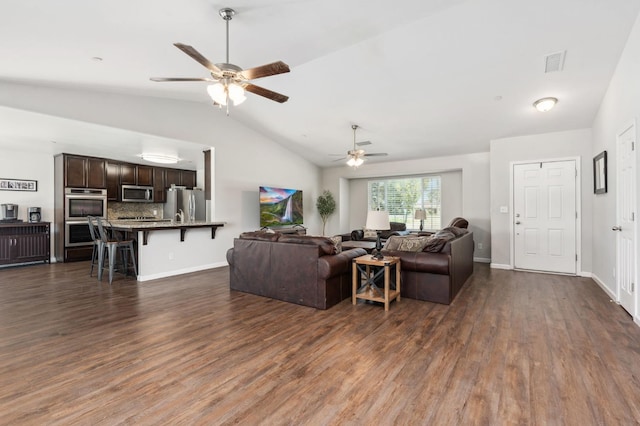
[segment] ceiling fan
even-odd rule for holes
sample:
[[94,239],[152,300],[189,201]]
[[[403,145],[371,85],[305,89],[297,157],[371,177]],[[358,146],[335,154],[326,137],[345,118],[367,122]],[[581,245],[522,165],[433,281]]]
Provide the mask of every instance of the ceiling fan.
[[191,46],[180,43],[174,43],[174,45],[209,70],[211,77],[201,78],[160,78],[154,77],[150,80],[157,82],[169,82],[200,81],[215,82],[206,89],[216,106],[226,106],[228,116],[229,100],[233,101],[234,105],[238,105],[246,99],[244,94],[245,90],[283,104],[289,97],[250,83],[249,80],[290,72],[289,66],[283,62],[279,61],[245,70],[236,65],[229,63],[229,22],[236,13],[232,8],[223,8],[218,13],[226,23],[226,62],[214,64],[206,58]]
[[371,153],[367,154],[363,149],[356,149],[356,145],[360,144],[365,145],[370,144],[370,142],[364,142],[356,143],[356,132],[359,126],[353,123],[352,127],[353,131],[353,149],[348,151],[347,152],[347,156],[332,161],[341,161],[347,158],[347,165],[356,168],[363,164],[364,160],[364,157],[383,156],[387,156],[387,153]]

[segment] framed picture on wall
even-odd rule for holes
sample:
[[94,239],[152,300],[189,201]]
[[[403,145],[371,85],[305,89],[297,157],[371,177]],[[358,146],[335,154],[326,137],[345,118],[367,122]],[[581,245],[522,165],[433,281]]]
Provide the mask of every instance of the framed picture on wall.
[[604,151],[594,157],[593,162],[594,184],[594,194],[602,194],[607,192],[607,153],[608,152]]
[[15,191],[37,191],[37,181],[33,180],[10,179],[0,178],[0,190]]

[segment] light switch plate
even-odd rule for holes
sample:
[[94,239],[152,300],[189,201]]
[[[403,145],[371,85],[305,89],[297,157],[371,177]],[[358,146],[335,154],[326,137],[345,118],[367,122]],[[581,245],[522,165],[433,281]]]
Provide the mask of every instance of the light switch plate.
[[508,206],[500,206],[500,213],[508,213]]

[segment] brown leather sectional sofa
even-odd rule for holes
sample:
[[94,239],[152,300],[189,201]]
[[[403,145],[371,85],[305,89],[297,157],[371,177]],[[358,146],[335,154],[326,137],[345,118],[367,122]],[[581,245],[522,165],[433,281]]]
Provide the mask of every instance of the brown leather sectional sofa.
[[443,244],[442,248],[437,252],[414,252],[383,249],[382,254],[390,256],[397,256],[401,258],[402,281],[401,290],[401,296],[410,298],[445,304],[450,304],[473,272],[473,254],[474,250],[473,233],[464,231],[465,233]]
[[335,246],[329,238],[262,232],[247,232],[234,240],[234,247],[228,250],[227,256],[230,272],[230,289],[321,309],[326,309],[351,296],[352,282],[352,259],[365,254],[365,249],[350,249],[335,255]]

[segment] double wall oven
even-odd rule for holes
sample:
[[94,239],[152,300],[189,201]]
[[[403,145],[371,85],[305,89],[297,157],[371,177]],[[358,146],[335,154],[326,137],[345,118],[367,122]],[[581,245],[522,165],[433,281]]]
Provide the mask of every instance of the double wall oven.
[[87,216],[94,216],[103,218],[107,218],[107,191],[103,189],[69,188],[65,188],[65,199],[64,203],[65,215],[65,247],[70,247],[91,246],[93,243],[89,230]]

